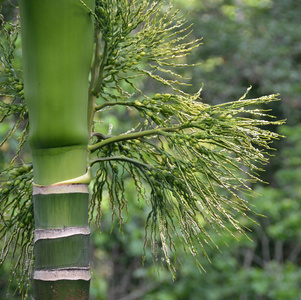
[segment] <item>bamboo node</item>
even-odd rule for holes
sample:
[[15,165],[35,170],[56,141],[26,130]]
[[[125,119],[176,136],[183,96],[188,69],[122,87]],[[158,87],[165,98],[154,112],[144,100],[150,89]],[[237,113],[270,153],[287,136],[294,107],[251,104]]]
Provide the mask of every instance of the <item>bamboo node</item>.
[[89,193],[88,186],[88,184],[76,183],[72,183],[74,184],[55,184],[46,186],[36,185],[38,184],[33,184],[33,195],[41,194],[45,195],[50,194],[59,194],[78,193]]

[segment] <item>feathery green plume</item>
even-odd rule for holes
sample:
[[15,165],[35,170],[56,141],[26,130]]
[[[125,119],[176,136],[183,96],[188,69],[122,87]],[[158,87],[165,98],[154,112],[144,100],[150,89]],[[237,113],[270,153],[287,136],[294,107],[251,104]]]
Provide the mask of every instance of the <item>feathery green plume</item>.
[[[280,136],[264,128],[269,125],[279,125],[284,122],[275,120],[263,106],[269,102],[278,100],[277,94],[254,99],[246,99],[247,93],[237,101],[212,106],[201,102],[201,91],[189,94],[185,91],[188,83],[179,70],[187,66],[186,57],[193,49],[201,44],[201,40],[191,40],[189,35],[192,28],[168,1],[124,0],[95,0],[95,11],[82,1],[78,0],[95,20],[94,51],[89,87],[87,126],[91,137],[88,148],[89,156],[86,169],[92,174],[91,187],[92,191],[89,210],[90,219],[100,225],[102,200],[107,190],[114,218],[119,218],[119,223],[124,224],[124,212],[128,213],[128,204],[125,194],[129,178],[135,183],[138,201],[144,201],[151,207],[145,226],[145,247],[150,244],[155,260],[165,261],[174,277],[176,270],[176,240],[181,241],[185,250],[196,259],[197,265],[201,269],[200,254],[206,255],[206,244],[215,245],[207,231],[207,225],[220,234],[227,234],[229,225],[244,234],[244,227],[236,220],[239,213],[249,218],[250,206],[243,197],[243,193],[251,193],[250,183],[260,181],[257,172],[269,161],[267,157],[271,142]],[[19,269],[19,281],[26,284],[29,280],[33,259],[32,249],[33,235],[33,205],[32,194],[33,171],[31,162],[23,163],[21,150],[27,139],[29,129],[27,107],[24,101],[22,71],[15,71],[16,49],[20,23],[8,23],[1,17],[2,27],[1,36],[0,98],[0,121],[8,126],[0,145],[16,139],[14,151],[17,155],[1,167],[0,215],[1,219],[0,232],[4,245],[1,257],[1,264],[12,250],[14,261],[12,265],[13,274]],[[98,132],[98,122],[112,112],[116,113],[132,110],[138,116],[128,121],[132,130],[123,132]],[[143,86],[143,82],[150,82],[165,93],[150,92]]]

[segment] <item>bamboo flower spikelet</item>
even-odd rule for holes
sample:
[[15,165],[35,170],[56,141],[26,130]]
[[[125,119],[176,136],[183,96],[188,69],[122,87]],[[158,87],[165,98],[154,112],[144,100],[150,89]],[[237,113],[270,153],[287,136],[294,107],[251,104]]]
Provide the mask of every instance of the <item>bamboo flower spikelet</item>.
[[[271,149],[269,144],[280,136],[264,128],[283,123],[274,119],[263,106],[278,99],[276,94],[247,100],[247,93],[237,100],[217,105],[209,105],[201,102],[201,90],[189,94],[187,80],[181,76],[181,67],[187,67],[187,55],[202,42],[190,39],[191,27],[169,1],[125,0],[19,0],[20,17],[9,23],[1,15],[0,120],[8,129],[0,145],[10,144],[15,153],[1,168],[0,213],[0,234],[4,244],[0,259],[1,264],[8,258],[12,261],[12,279],[17,279],[26,299],[31,281],[33,277],[35,299],[88,299],[90,278],[89,259],[89,221],[101,226],[101,206],[104,195],[108,195],[112,210],[112,217],[122,225],[128,208],[125,192],[129,181],[135,184],[138,201],[145,201],[151,210],[145,222],[145,247],[151,246],[155,262],[159,257],[175,277],[176,269],[176,241],[181,241],[184,249],[194,257],[200,270],[202,256],[206,256],[206,244],[215,245],[204,225],[211,227],[220,234],[227,234],[227,227],[232,226],[243,234],[244,230],[237,220],[238,215],[249,217],[250,208],[242,193],[252,193],[249,183],[259,181],[257,173],[263,164],[268,163],[267,152]],[[134,116],[125,127],[132,130],[111,129],[107,132],[99,131],[99,124],[110,114],[120,114],[129,110]],[[160,92],[149,92],[142,82],[151,82]],[[23,148],[29,145],[32,159],[25,161]],[[16,51],[21,32],[22,58]],[[22,71],[18,65],[22,59]]]

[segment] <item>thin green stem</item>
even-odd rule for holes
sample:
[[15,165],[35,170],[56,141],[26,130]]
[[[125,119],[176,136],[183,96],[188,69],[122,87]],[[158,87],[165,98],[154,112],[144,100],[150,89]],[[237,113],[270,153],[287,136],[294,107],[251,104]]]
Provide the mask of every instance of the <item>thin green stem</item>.
[[95,85],[94,86],[91,92],[92,92],[93,95],[97,95],[98,94],[102,84],[104,77],[104,67],[106,66],[108,58],[108,44],[105,40],[104,49],[101,62],[99,68],[99,73],[98,78]]
[[174,132],[178,131],[182,129],[182,125],[178,125],[178,126],[162,128],[158,128],[154,129],[131,133],[125,134],[120,135],[109,138],[95,144],[88,146],[88,150],[92,152],[102,147],[115,142],[119,142],[125,140],[137,139],[142,137],[154,135],[163,135],[167,132]]
[[93,92],[95,86],[95,82],[97,77],[97,75],[99,72],[99,68],[101,61],[100,59],[101,39],[99,38],[100,32],[98,29],[95,29],[95,35],[94,33],[96,47],[95,45],[94,60],[91,70],[91,80],[89,89],[88,108],[88,125],[89,133],[91,130],[95,109],[94,110],[95,102],[95,96]]
[[95,111],[99,111],[104,108],[110,106],[120,105],[129,106],[137,107],[139,106],[134,103],[135,102],[129,101],[118,101],[114,102],[106,102],[100,105],[96,106],[95,107]]
[[95,33],[96,46],[95,49],[95,59],[92,67],[91,74],[91,81],[89,90],[88,109],[88,128],[90,133],[93,121],[95,111],[95,99],[97,96],[101,87],[103,80],[104,76],[103,75],[105,65],[106,67],[108,56],[108,45],[106,41],[105,40],[104,49],[102,56],[100,54],[101,45],[100,30],[96,28]]
[[104,157],[95,159],[90,161],[90,166],[91,166],[96,163],[100,162],[111,161],[124,161],[135,165],[145,167],[143,168],[149,169],[153,168],[153,166],[146,164],[143,163],[137,160],[130,158],[122,156],[116,156],[114,157]]

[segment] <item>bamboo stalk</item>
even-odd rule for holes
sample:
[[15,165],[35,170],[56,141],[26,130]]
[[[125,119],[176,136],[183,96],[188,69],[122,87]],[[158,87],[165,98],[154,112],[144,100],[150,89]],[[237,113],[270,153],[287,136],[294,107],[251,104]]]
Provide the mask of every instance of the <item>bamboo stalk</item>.
[[[29,140],[33,156],[35,181],[37,184],[46,185],[80,176],[86,172],[87,145],[89,140],[88,123],[88,80],[93,50],[93,24],[92,17],[87,9],[80,1],[70,0],[20,0],[21,29],[24,72],[24,88],[25,98],[28,106],[30,127]],[[94,0],[85,0],[87,6],[93,8]]]
[[73,0],[20,0],[21,31],[24,68],[24,88],[25,98],[28,106],[30,127],[29,140],[33,158],[34,170],[34,199],[35,235],[34,243],[35,259],[34,284],[35,299],[88,299],[90,279],[89,262],[89,239],[90,233],[88,225],[88,184],[79,180],[87,172],[87,146],[89,138],[88,121],[88,80],[93,50],[93,20],[89,9],[94,10],[94,0],[79,1]]
[[34,203],[35,223],[34,240],[35,262],[34,282],[35,290],[35,299],[88,299],[89,291],[90,274],[89,267],[89,243],[90,231],[88,225],[88,198],[89,196],[87,184],[73,184],[59,186],[55,185],[34,187]]

